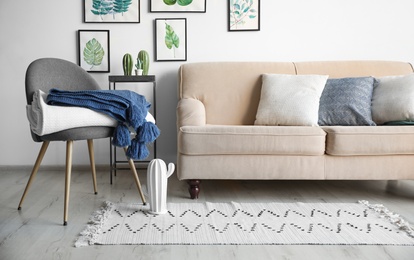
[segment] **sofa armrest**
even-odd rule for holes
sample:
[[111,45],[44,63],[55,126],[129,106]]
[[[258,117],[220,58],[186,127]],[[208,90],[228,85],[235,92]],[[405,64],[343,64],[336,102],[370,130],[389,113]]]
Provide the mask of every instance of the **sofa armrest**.
[[176,111],[177,115],[177,127],[186,126],[202,126],[206,124],[206,114],[204,105],[201,101],[191,98],[186,98],[179,100]]

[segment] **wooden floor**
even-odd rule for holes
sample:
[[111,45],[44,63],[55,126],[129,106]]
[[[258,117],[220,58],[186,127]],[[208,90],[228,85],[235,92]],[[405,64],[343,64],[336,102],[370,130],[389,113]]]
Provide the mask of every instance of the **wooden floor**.
[[[75,248],[74,243],[79,233],[84,227],[92,212],[99,208],[104,200],[115,202],[140,202],[133,179],[129,171],[119,171],[111,186],[109,182],[109,173],[105,168],[98,169],[98,195],[94,195],[91,175],[87,169],[77,168],[73,169],[68,226],[63,226],[63,205],[64,169],[45,169],[41,168],[31,188],[21,211],[16,210],[31,169],[2,167],[0,171],[0,259],[138,259],[212,259],[216,260],[223,259],[340,259],[414,259],[414,247],[408,246],[242,246],[137,246],[130,245],[118,246],[95,246]],[[202,181],[200,201],[221,202],[225,201],[248,202],[293,202],[297,201],[310,202],[355,202],[361,199],[383,204],[391,210],[400,214],[411,223],[414,223],[414,181],[391,182],[379,181]],[[188,201],[187,184],[179,181],[174,174],[169,180],[168,200],[172,202]],[[140,170],[141,183],[145,183],[146,170]]]

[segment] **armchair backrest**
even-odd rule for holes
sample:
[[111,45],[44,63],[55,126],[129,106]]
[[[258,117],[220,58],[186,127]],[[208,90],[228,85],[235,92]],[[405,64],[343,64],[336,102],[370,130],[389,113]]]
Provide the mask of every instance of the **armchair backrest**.
[[[51,88],[58,88],[68,90],[88,90],[101,89],[95,79],[79,66],[78,65],[66,60],[55,58],[42,58],[34,61],[29,65],[26,72],[25,85],[27,105],[32,103],[34,93],[39,89],[46,93],[48,93]],[[41,138],[31,131],[32,138],[37,143],[43,140]]]
[[32,103],[33,95],[39,89],[47,93],[51,88],[58,88],[68,90],[86,90],[101,89],[93,77],[78,65],[66,60],[54,58],[42,58],[34,61],[27,67],[25,83],[27,104]]

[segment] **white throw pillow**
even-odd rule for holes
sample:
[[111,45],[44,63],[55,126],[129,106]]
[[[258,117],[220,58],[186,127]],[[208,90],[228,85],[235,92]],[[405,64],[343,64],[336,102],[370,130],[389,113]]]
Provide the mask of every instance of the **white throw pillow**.
[[414,74],[410,74],[408,75],[383,77],[377,78],[379,84],[373,89],[372,108],[372,117],[374,122],[378,124],[383,124],[387,122],[398,121],[406,121],[404,120],[413,121],[414,119]]
[[328,79],[328,75],[296,75],[274,74],[262,74],[262,85],[261,96],[256,117],[255,125],[280,125],[303,126],[314,126],[318,125],[318,119],[319,101],[323,90]]

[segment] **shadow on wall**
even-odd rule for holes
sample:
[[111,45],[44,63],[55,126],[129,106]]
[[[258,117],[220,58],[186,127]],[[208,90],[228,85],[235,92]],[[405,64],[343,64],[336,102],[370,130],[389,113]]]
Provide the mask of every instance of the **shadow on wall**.
[[177,87],[178,89],[178,67],[177,70],[172,70],[161,74],[157,77],[156,102],[157,116],[156,120],[161,133],[157,141],[157,157],[167,162],[171,162],[176,163],[177,151],[177,141],[176,118],[176,108],[178,100]]

